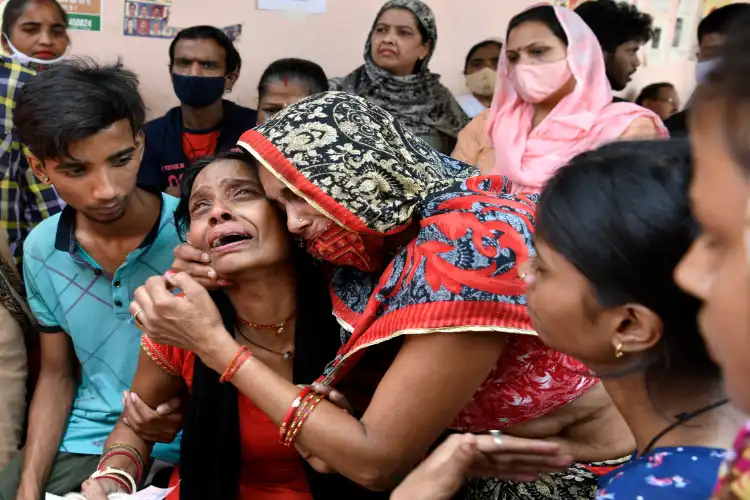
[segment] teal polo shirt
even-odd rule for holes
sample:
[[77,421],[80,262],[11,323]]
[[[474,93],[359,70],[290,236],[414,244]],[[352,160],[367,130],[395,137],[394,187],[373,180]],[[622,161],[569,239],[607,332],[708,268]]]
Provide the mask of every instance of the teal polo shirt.
[[[162,200],[160,217],[139,247],[131,253],[113,275],[106,272],[77,243],[74,236],[75,212],[70,206],[36,226],[25,240],[23,267],[29,305],[39,323],[42,334],[63,332],[71,338],[81,369],[81,379],[75,391],[71,413],[59,451],[79,454],[101,455],[104,444],[123,410],[123,391],[130,389],[139,358],[141,333],[136,327],[128,309],[134,293],[149,277],[162,274],[170,268],[173,260],[173,249],[180,243],[172,215],[179,201],[175,198],[158,192]],[[153,457],[175,464],[179,457],[179,437],[172,444],[154,446]]]

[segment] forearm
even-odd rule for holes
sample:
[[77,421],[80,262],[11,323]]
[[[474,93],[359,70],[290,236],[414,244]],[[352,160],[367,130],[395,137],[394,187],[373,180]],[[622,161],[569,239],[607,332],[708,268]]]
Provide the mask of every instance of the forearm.
[[[376,477],[392,476],[391,471],[398,468],[398,457],[393,457],[381,450],[380,442],[368,435],[365,426],[358,420],[327,401],[322,400],[297,436],[296,444],[313,454],[335,470],[359,484],[375,489],[380,489]],[[232,381],[239,391],[249,397],[276,425],[280,426],[292,403],[300,392],[299,388],[279,375],[255,358],[250,358],[235,375]],[[215,361],[208,365],[221,374],[240,346],[233,341],[216,351]]]
[[[358,420],[327,401],[321,402],[296,436],[296,444],[351,480],[370,489],[380,490],[392,487],[409,471],[467,403],[476,389],[486,377],[493,363],[482,360],[471,364],[487,364],[486,369],[477,370],[471,366],[466,367],[466,372],[474,372],[459,385],[444,384],[443,392],[426,390],[440,379],[440,367],[445,365],[439,354],[415,370],[413,366],[415,352],[407,341],[381,382],[365,414]],[[233,377],[233,383],[279,426],[301,390],[256,359],[250,358]],[[208,366],[221,374],[240,346],[227,335],[225,340],[214,343],[211,354],[202,358]],[[400,376],[406,366],[414,373],[423,372],[413,378]],[[497,349],[488,349],[492,357],[502,349],[502,342]],[[441,344],[445,339],[435,337],[427,342]],[[424,372],[431,372],[434,379],[427,381],[424,376]],[[457,361],[458,370],[464,371],[464,361]]]
[[23,467],[20,484],[22,489],[42,493],[60,444],[72,404],[75,382],[71,376],[51,374],[41,373],[30,408],[28,437],[24,457]]
[[[0,470],[5,467],[16,453],[20,444],[25,423],[26,405],[26,388],[28,368],[26,347],[24,342],[23,333],[17,324],[11,324],[10,319],[4,318],[7,322],[4,329],[0,330]],[[1,310],[0,314],[8,314]]]

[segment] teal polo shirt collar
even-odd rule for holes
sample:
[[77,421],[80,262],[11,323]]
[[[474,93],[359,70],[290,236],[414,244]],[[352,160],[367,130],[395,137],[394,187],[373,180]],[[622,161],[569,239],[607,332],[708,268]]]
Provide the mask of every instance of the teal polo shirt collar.
[[[84,264],[89,264],[86,260],[77,256],[79,248],[75,238],[75,220],[76,212],[74,208],[67,204],[61,213],[58,223],[54,245],[56,250],[69,253],[77,262]],[[144,239],[138,249],[142,249],[151,245],[155,240],[159,232],[161,224],[161,216],[156,219],[156,222]],[[160,202],[159,214],[163,212],[163,198],[161,192],[155,187],[138,185],[138,187],[157,196]]]

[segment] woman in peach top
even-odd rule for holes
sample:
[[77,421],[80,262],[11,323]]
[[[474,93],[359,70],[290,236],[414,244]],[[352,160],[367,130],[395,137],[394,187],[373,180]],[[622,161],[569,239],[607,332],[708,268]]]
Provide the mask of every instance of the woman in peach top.
[[577,14],[568,9],[543,5],[526,10],[510,21],[505,51],[498,70],[498,82],[491,109],[477,116],[459,135],[453,157],[477,167],[484,173],[502,174],[510,179],[516,192],[539,192],[548,178],[560,167],[577,154],[618,138],[650,138],[667,137],[667,132],[658,116],[649,111],[630,103],[614,103],[610,85],[607,80],[602,52],[595,35]]

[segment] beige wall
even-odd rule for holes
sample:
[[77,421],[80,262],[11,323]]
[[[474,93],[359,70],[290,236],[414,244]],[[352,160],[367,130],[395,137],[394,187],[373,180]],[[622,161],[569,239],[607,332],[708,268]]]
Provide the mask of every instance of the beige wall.
[[[242,75],[230,98],[242,104],[255,107],[257,98],[256,86],[261,73],[270,62],[281,57],[300,57],[310,59],[322,65],[329,76],[339,76],[347,73],[360,64],[366,35],[383,0],[328,0],[328,12],[324,15],[312,15],[300,20],[283,13],[255,10],[256,0],[173,0],[171,23],[175,25],[213,24],[219,26],[244,23],[242,40],[237,43],[243,59]],[[89,55],[101,61],[112,61],[120,55],[128,66],[139,74],[150,115],[157,116],[177,103],[172,91],[168,73],[168,40],[121,36],[124,0],[103,0],[105,12],[101,32],[72,32],[73,53]],[[438,21],[439,39],[431,69],[442,75],[443,82],[455,92],[463,92],[462,66],[467,51],[474,43],[490,37],[504,37],[505,28],[510,18],[524,8],[540,2],[536,0],[427,0],[434,10]],[[646,67],[639,72],[630,92],[645,84],[665,80],[675,82],[685,99],[693,87],[693,62],[670,62],[661,67]]]

